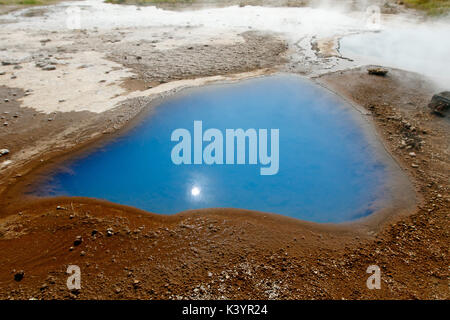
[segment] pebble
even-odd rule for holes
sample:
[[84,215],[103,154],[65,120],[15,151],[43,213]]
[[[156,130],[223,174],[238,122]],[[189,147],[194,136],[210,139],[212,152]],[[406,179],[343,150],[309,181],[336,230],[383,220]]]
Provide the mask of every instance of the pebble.
[[4,155],[10,154],[8,153],[10,152],[9,149],[5,149],[7,148],[3,149],[0,149],[0,157]]
[[413,168],[417,168],[420,166],[418,164],[412,163],[411,166]]
[[74,242],[74,246],[78,246],[79,245],[82,243],[82,236],[77,236]]
[[14,280],[17,281],[21,281],[23,279],[24,275],[24,271],[23,270],[19,270],[21,271],[16,272],[14,276]]
[[49,71],[56,70],[56,67],[53,65],[47,65],[43,67],[42,66],[42,70]]

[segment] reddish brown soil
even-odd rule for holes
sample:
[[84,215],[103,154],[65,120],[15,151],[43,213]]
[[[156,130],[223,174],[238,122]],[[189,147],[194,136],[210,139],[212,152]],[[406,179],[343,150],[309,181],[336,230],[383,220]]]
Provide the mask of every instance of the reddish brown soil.
[[[450,137],[449,121],[430,114],[425,106],[434,92],[432,86],[415,75],[391,69],[386,77],[369,76],[364,68],[324,76],[316,80],[357,104],[369,110],[380,135],[396,160],[407,170],[415,186],[419,200],[417,210],[406,215],[395,215],[381,222],[374,220],[370,228],[360,224],[332,226],[307,223],[281,216],[226,209],[193,211],[171,216],[154,215],[135,209],[94,200],[75,198],[60,198],[44,200],[23,199],[20,203],[10,201],[20,196],[7,187],[0,217],[0,298],[19,299],[39,298],[48,299],[176,299],[180,298],[289,299],[389,299],[449,299],[448,268],[449,183],[450,163],[448,154]],[[82,273],[82,289],[71,293],[66,286],[66,269],[69,264],[79,265]],[[374,264],[380,266],[382,282],[380,291],[366,288],[367,267]],[[14,275],[20,270],[24,271],[23,279],[15,282]],[[73,245],[77,236],[83,237],[80,245]],[[109,227],[113,235],[106,235]]]

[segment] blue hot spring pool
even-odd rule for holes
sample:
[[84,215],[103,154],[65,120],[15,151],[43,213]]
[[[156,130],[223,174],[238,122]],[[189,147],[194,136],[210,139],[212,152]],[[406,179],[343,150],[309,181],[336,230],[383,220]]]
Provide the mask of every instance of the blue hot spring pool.
[[[61,195],[94,197],[163,214],[171,214],[190,209],[218,207],[240,208],[275,213],[315,222],[341,222],[354,220],[368,215],[378,209],[384,194],[387,168],[369,138],[361,117],[355,109],[326,90],[300,77],[289,75],[276,75],[229,84],[213,85],[202,88],[186,90],[157,104],[140,123],[117,138],[70,161],[63,164],[35,186],[33,194],[41,196]],[[233,140],[236,148],[233,153],[226,151],[227,129],[254,129],[255,135],[244,136],[243,149],[238,150],[238,139]],[[212,164],[207,164],[202,152],[213,141],[215,149],[209,149],[209,155],[215,159]],[[189,133],[191,150],[186,136],[171,139],[176,128]],[[268,168],[267,156],[272,155],[270,174],[262,174],[262,168]],[[175,165],[172,156],[173,152],[186,161]],[[201,124],[202,132],[194,130],[194,121]],[[208,133],[216,133],[203,140],[199,154],[198,144]],[[173,149],[182,141],[185,149]],[[243,151],[244,155],[239,165],[237,159]],[[278,142],[278,153],[274,146],[271,142]],[[202,164],[194,164],[197,155]],[[272,133],[271,129],[278,130],[278,137]],[[264,150],[266,158],[260,156]],[[276,167],[275,155],[279,161]]]

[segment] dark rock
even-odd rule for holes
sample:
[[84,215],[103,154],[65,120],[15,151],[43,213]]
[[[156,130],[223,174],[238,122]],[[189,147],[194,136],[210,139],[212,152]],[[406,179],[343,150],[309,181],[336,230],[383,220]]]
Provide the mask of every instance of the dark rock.
[[380,67],[370,67],[372,68],[368,68],[367,70],[370,75],[385,76],[388,72],[388,70]]
[[82,238],[81,236],[77,236],[74,242],[74,245],[77,246],[81,244],[82,242]]
[[450,91],[445,91],[434,95],[433,96],[428,106],[432,111],[434,113],[440,116],[445,117],[446,112],[450,109]]
[[21,271],[16,272],[14,276],[14,280],[18,282],[22,280],[24,276],[24,272],[23,270],[19,270]]
[[14,61],[8,61],[4,60],[3,62],[2,60],[2,65],[4,66],[15,65],[18,63]]

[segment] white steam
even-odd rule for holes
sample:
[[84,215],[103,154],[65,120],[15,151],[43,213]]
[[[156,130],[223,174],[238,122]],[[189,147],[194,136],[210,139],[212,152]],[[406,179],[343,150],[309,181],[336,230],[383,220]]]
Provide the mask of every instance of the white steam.
[[[81,8],[81,28],[88,29],[111,30],[115,28],[149,27],[156,28],[162,27],[191,28],[193,33],[221,33],[225,31],[236,33],[251,30],[258,30],[278,33],[292,43],[297,43],[305,37],[318,39],[325,38],[342,38],[340,51],[343,55],[355,59],[355,64],[371,63],[395,67],[417,72],[441,79],[450,79],[450,45],[448,38],[450,31],[450,19],[446,18],[436,22],[425,23],[404,15],[391,15],[381,17],[381,33],[370,33],[366,24],[364,9],[375,2],[371,0],[357,2],[359,11],[351,11],[354,7],[344,6],[340,0],[338,6],[336,1],[322,0],[315,1],[313,7],[278,7],[280,8],[251,6],[243,7],[209,8],[193,11],[169,11],[150,6],[144,7],[113,5],[104,3],[100,0],[89,0],[85,1],[66,2],[50,7],[47,15],[27,18],[21,16],[22,10],[3,17],[16,22],[2,25],[5,29],[64,30],[67,18],[66,10],[68,6],[77,6]],[[310,46],[310,41],[303,41],[301,45]],[[145,31],[139,35],[145,40]]]

